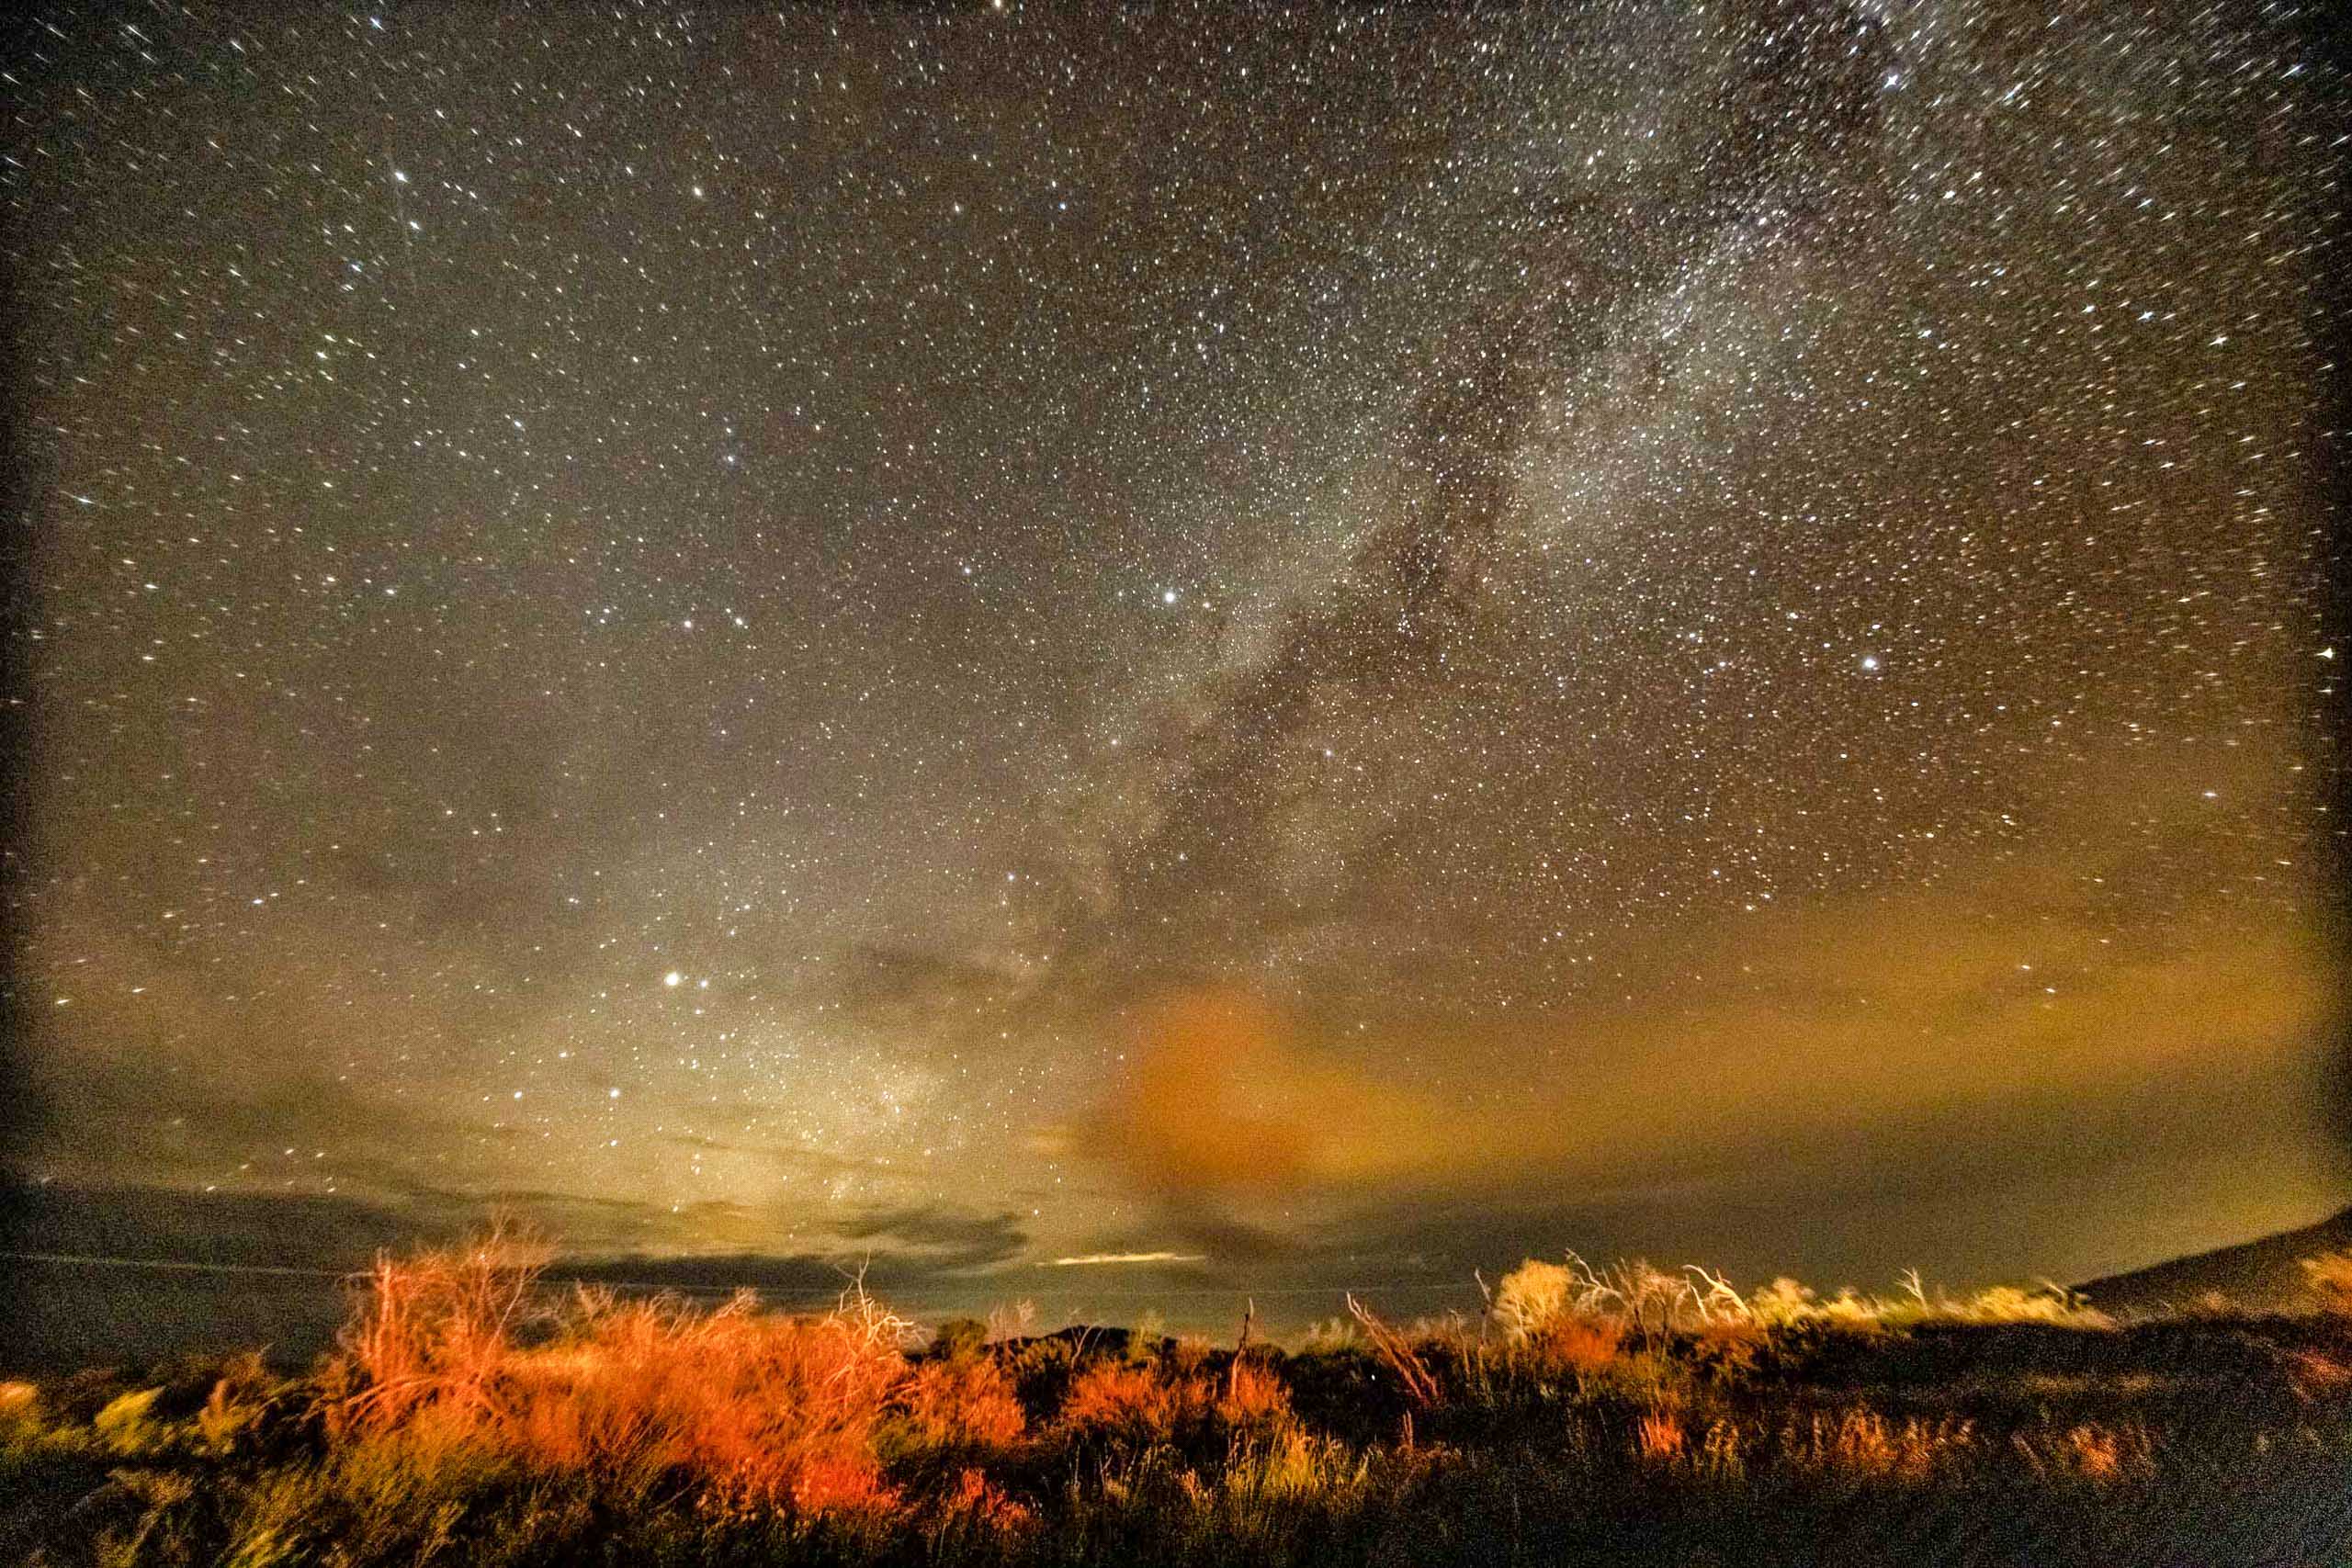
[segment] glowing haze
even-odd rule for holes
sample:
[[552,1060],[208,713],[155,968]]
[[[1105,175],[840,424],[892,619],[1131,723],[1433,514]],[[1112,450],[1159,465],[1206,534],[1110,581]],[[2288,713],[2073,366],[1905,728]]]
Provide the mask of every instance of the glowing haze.
[[986,9],[958,16],[395,7],[293,18],[50,13],[28,29],[5,162],[36,535],[22,655],[35,728],[33,832],[17,889],[42,1122],[27,1168],[52,1186],[314,1200],[301,1213],[438,1227],[505,1196],[590,1253],[813,1259],[865,1256],[918,1296],[1329,1290],[1366,1281],[1466,1285],[1470,1269],[1566,1245],[1856,1278],[2091,1273],[2313,1217],[2334,1192],[2317,1100],[2333,993],[2320,929],[2323,694],[2342,657],[2319,633],[2314,303],[2329,203],[2321,65],[2285,11],[1930,3],[1589,6],[1564,15]]

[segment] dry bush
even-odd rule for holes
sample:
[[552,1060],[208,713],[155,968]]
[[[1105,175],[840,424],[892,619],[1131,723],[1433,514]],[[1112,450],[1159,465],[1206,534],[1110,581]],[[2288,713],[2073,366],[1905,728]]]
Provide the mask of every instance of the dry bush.
[[2324,1312],[2352,1319],[2352,1252],[2339,1250],[2301,1260],[2307,1288]]
[[26,1441],[37,1438],[44,1429],[40,1391],[33,1382],[22,1381],[0,1382],[0,1441]]
[[985,1345],[1001,1346],[1029,1337],[1034,1334],[1037,1309],[1033,1302],[1023,1300],[1013,1303],[1000,1303],[990,1308],[986,1322]]
[[1638,1425],[1635,1436],[1635,1451],[1643,1461],[1655,1463],[1670,1463],[1682,1458],[1688,1448],[1688,1432],[1678,1411],[1659,1408],[1645,1415]]
[[2301,1398],[2311,1400],[2341,1398],[2352,1385],[2352,1368],[2337,1354],[2331,1354],[2324,1350],[2306,1348],[2293,1352],[2288,1359],[2290,1385]]
[[1865,1330],[1884,1326],[1891,1319],[1915,1321],[1924,1314],[1917,1301],[1891,1302],[1861,1294],[1850,1287],[1842,1287],[1836,1295],[1824,1300],[1812,1289],[1792,1279],[1782,1277],[1751,1293],[1746,1300],[1753,1321],[1770,1329],[1815,1324]]
[[942,1502],[942,1513],[950,1524],[986,1534],[1005,1535],[1023,1531],[1035,1522],[1032,1509],[1007,1495],[977,1468],[967,1468],[960,1472],[956,1486]]
[[1931,1296],[1916,1269],[1902,1275],[1902,1293],[1893,1297],[1871,1296],[1846,1286],[1826,1300],[1793,1279],[1780,1278],[1745,1298],[1747,1319],[1768,1328],[1815,1324],[1865,1330],[1905,1327],[1929,1321],[1990,1324],[2036,1322],[2086,1328],[2113,1326],[2110,1319],[2092,1307],[2077,1293],[2044,1280],[2031,1291],[2007,1285],[1989,1287],[1959,1301],[1939,1291]]
[[1310,1324],[1301,1341],[1303,1349],[1309,1354],[1334,1354],[1365,1348],[1365,1339],[1360,1327],[1351,1318],[1335,1316]]
[[1238,1354],[1229,1365],[1215,1409],[1218,1420],[1230,1429],[1262,1432],[1277,1430],[1291,1425],[1293,1413],[1287,1387],[1270,1366]]
[[1012,1382],[997,1361],[987,1357],[964,1357],[926,1362],[913,1368],[897,1392],[896,1400],[918,1436],[929,1443],[1003,1447],[1017,1442],[1024,1433],[1024,1416]]
[[1200,1373],[1216,1348],[1205,1335],[1195,1332],[1176,1337],[1169,1345],[1164,1359],[1168,1369],[1178,1377],[1188,1377]]
[[826,1316],[795,1319],[759,1313],[748,1294],[708,1313],[670,1300],[618,1303],[608,1295],[582,1292],[548,1344],[518,1346],[514,1330],[531,1314],[532,1286],[546,1250],[496,1233],[468,1247],[378,1262],[359,1320],[346,1336],[328,1415],[331,1432],[346,1437],[396,1432],[435,1443],[473,1443],[541,1469],[578,1472],[623,1486],[679,1481],[742,1503],[818,1511],[878,1503],[887,1497],[872,1447],[872,1432],[905,1370],[899,1345],[905,1325],[856,1291]]
[[1588,1379],[1608,1369],[1623,1353],[1624,1337],[1623,1325],[1613,1318],[1562,1315],[1549,1320],[1529,1342],[1529,1349],[1541,1367]]
[[885,1495],[872,1446],[874,1428],[905,1371],[898,1345],[903,1325],[860,1295],[824,1316],[797,1319],[758,1313],[748,1294],[707,1314],[673,1303],[596,1303],[562,1344],[518,1359],[513,1404],[504,1431],[528,1460],[607,1473],[684,1474],[745,1500],[812,1511],[878,1503]]
[[1747,1472],[1746,1450],[1748,1445],[1740,1424],[1731,1417],[1716,1417],[1710,1422],[1703,1438],[1700,1459],[1707,1470],[1723,1479],[1736,1482],[1744,1479]]
[[1442,1403],[1442,1389],[1410,1340],[1350,1295],[1345,1298],[1347,1306],[1377,1355],[1397,1377],[1409,1400],[1417,1406],[1427,1407]]
[[[1511,1345],[1539,1340],[1553,1324],[1570,1319],[1615,1321],[1623,1334],[1650,1346],[1677,1331],[1758,1323],[1758,1314],[1725,1279],[1696,1265],[1670,1273],[1637,1258],[1596,1269],[1571,1251],[1563,1264],[1530,1259],[1502,1278],[1490,1300],[1490,1312]],[[1785,1280],[1782,1284],[1809,1303],[1811,1294]]]
[[2087,1421],[2075,1424],[2061,1431],[2020,1432],[2012,1437],[2013,1445],[2031,1472],[2041,1477],[2067,1477],[2099,1483],[2152,1475],[2155,1470],[2155,1446],[2151,1433],[2138,1422],[2116,1425]]
[[2030,1472],[2041,1478],[2062,1477],[2104,1483],[2154,1474],[2156,1452],[2153,1435],[2140,1423],[2115,1425],[2086,1421],[2075,1424],[2061,1431],[2018,1432],[2011,1442]]
[[2078,1327],[2112,1327],[2109,1317],[2091,1307],[2078,1293],[2044,1280],[2030,1292],[2011,1286],[1990,1286],[1960,1303],[1939,1297],[1932,1308],[1933,1315],[1974,1323],[2049,1323]]
[[2123,1444],[2118,1434],[2109,1428],[2086,1423],[2071,1427],[2066,1435],[2067,1449],[2078,1472],[2091,1480],[2111,1480],[2120,1475],[2123,1468]]
[[1163,1439],[1170,1434],[1183,1408],[1185,1383],[1166,1382],[1153,1364],[1129,1364],[1103,1361],[1088,1368],[1073,1378],[1058,1416],[1062,1425],[1072,1432],[1112,1434],[1148,1439]]
[[1855,1477],[1917,1482],[1929,1480],[1940,1468],[1971,1449],[1974,1441],[1974,1423],[1966,1419],[1907,1417],[1898,1421],[1868,1408],[1849,1408],[1832,1415],[1818,1412],[1802,1418],[1791,1417],[1781,1432],[1781,1447],[1783,1456],[1799,1466]]
[[1097,1361],[1074,1377],[1059,1411],[1059,1425],[1071,1433],[1118,1436],[1136,1440],[1158,1441],[1211,1420],[1231,1431],[1267,1433],[1285,1428],[1293,1419],[1288,1390],[1277,1373],[1261,1362],[1244,1356],[1230,1361],[1221,1373],[1126,1361]]
[[160,1388],[150,1388],[123,1393],[107,1404],[96,1415],[92,1424],[96,1436],[111,1453],[127,1457],[152,1452],[163,1447],[166,1439],[164,1426],[155,1418],[154,1408],[164,1391]]
[[1503,1276],[1494,1292],[1491,1311],[1510,1342],[1522,1343],[1573,1310],[1577,1298],[1577,1278],[1566,1266],[1531,1258]]
[[365,1281],[357,1319],[342,1335],[340,1359],[357,1392],[329,1403],[330,1430],[389,1428],[424,1404],[459,1407],[489,1421],[498,1414],[493,1387],[514,1348],[514,1336],[530,1314],[534,1287],[553,1251],[538,1239],[501,1223],[475,1240],[455,1248],[424,1250],[401,1259],[380,1254]]
[[1875,1411],[1847,1411],[1838,1425],[1831,1459],[1837,1468],[1849,1472],[1914,1481],[1928,1479],[1947,1450],[1965,1445],[1965,1434],[1938,1427],[1916,1416],[1895,1423]]
[[1810,1320],[1815,1310],[1815,1299],[1814,1291],[1791,1278],[1781,1277],[1749,1294],[1747,1299],[1748,1308],[1756,1321],[1769,1327],[1784,1327]]

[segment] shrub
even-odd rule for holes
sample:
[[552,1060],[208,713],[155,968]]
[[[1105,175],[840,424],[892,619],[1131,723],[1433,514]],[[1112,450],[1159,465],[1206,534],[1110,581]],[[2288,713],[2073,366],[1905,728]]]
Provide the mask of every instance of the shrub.
[[155,1418],[154,1408],[164,1391],[160,1388],[150,1388],[121,1393],[100,1410],[92,1422],[99,1439],[111,1452],[125,1456],[141,1455],[162,1448],[165,1439],[164,1427]]
[[2046,1281],[2030,1292],[2012,1286],[1994,1286],[1979,1292],[1963,1303],[1938,1301],[1935,1315],[1975,1323],[2049,1323],[2081,1327],[2111,1327],[2111,1319],[2089,1306],[2077,1293]]
[[1571,1311],[1577,1301],[1576,1277],[1566,1266],[1531,1258],[1502,1277],[1495,1292],[1491,1311],[1510,1340],[1515,1343],[1526,1341]]
[[473,1443],[537,1469],[577,1472],[614,1487],[639,1490],[673,1477],[733,1501],[812,1512],[872,1505],[888,1496],[871,1442],[874,1428],[905,1371],[898,1343],[905,1325],[857,1292],[828,1315],[795,1319],[759,1312],[748,1293],[710,1313],[668,1300],[617,1304],[610,1296],[582,1292],[546,1343],[529,1348],[516,1344],[514,1327],[531,1314],[530,1288],[545,1254],[495,1234],[466,1248],[378,1263],[359,1321],[348,1335],[331,1386],[330,1431],[348,1437],[398,1432],[434,1443]]
[[427,1404],[466,1411],[487,1422],[500,1415],[495,1384],[514,1349],[514,1337],[529,1314],[535,1282],[552,1253],[542,1242],[502,1226],[456,1249],[421,1251],[404,1259],[380,1255],[366,1280],[357,1318],[341,1337],[341,1355],[356,1391],[334,1404],[330,1419],[339,1427],[385,1429]]
[[1009,1496],[978,1469],[967,1468],[962,1471],[954,1488],[942,1502],[941,1513],[948,1532],[1004,1536],[1024,1530],[1034,1522],[1032,1509]]
[[1703,1325],[1691,1337],[1686,1350],[1693,1371],[1716,1383],[1735,1383],[1744,1381],[1755,1372],[1767,1341],[1767,1331],[1752,1321],[1720,1320]]
[[2341,1317],[2352,1318],[2352,1251],[2340,1250],[2301,1260],[2308,1291],[2324,1312]]
[[1530,1349],[1543,1369],[1573,1374],[1581,1382],[1599,1374],[1616,1361],[1623,1348],[1624,1331],[1620,1322],[1607,1317],[1558,1315],[1544,1323],[1531,1341]]
[[967,1316],[949,1319],[940,1324],[933,1334],[928,1349],[930,1355],[936,1358],[957,1359],[978,1355],[987,1348],[989,1338],[989,1325],[978,1319]]
[[927,1361],[912,1368],[894,1397],[918,1437],[926,1442],[942,1445],[1008,1446],[1022,1438],[1025,1424],[1023,1409],[1002,1368],[992,1358],[975,1356],[946,1360]]
[[1688,1434],[1679,1412],[1669,1409],[1657,1409],[1643,1416],[1636,1428],[1635,1448],[1640,1458],[1651,1463],[1670,1463],[1682,1458],[1688,1446]]
[[1218,1420],[1230,1429],[1265,1433],[1282,1429],[1294,1421],[1288,1389],[1275,1371],[1256,1359],[1238,1354],[1229,1364],[1215,1408]]
[[610,1475],[684,1474],[732,1497],[809,1512],[874,1504],[886,1495],[870,1439],[905,1367],[897,1347],[898,1322],[861,1301],[818,1318],[790,1318],[759,1313],[748,1294],[707,1314],[664,1301],[594,1310],[566,1342],[518,1360],[499,1435],[527,1461]]
[[0,1444],[19,1445],[35,1440],[44,1434],[44,1426],[39,1391],[36,1385],[28,1382],[10,1381],[0,1383]]
[[1747,1297],[1749,1311],[1756,1321],[1769,1327],[1786,1327],[1816,1316],[1815,1292],[1792,1278],[1781,1277]]
[[1170,1435],[1185,1403],[1182,1384],[1165,1382],[1154,1365],[1099,1362],[1079,1372],[1069,1386],[1059,1417],[1063,1426],[1074,1433],[1113,1435],[1145,1440],[1162,1440]]

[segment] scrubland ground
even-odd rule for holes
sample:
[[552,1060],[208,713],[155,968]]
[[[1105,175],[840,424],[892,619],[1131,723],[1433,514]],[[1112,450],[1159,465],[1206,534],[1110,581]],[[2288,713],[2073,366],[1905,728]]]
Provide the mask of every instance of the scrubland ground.
[[1396,1326],[1363,1309],[1290,1350],[1094,1331],[997,1341],[970,1321],[923,1333],[855,1292],[826,1316],[785,1318],[742,1300],[718,1310],[537,1288],[538,1251],[501,1237],[378,1266],[338,1352],[300,1379],[274,1377],[257,1358],[0,1386],[0,1562],[40,1564],[744,1563],[2352,1563],[2352,1315],[2335,1307],[2352,1268],[2315,1268],[2312,1313],[2256,1319],[2212,1310],[2117,1325],[2057,1292],[1819,1300],[1786,1282],[1744,1296],[1702,1273],[1531,1262],[1502,1280],[1483,1317]]

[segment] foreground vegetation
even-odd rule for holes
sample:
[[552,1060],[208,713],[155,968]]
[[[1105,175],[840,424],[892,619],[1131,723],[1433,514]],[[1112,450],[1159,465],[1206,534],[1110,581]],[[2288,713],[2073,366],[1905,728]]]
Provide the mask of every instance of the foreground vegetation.
[[2352,1553],[2352,1263],[2316,1266],[2312,1314],[2253,1319],[2216,1311],[2116,1325],[2056,1291],[1933,1299],[1915,1280],[1894,1299],[1817,1298],[1785,1281],[1745,1296],[1703,1272],[1530,1262],[1499,1282],[1482,1317],[1395,1326],[1362,1305],[1293,1350],[1097,1330],[1012,1338],[967,1320],[924,1334],[854,1290],[831,1314],[789,1319],[740,1300],[718,1310],[537,1288],[544,1252],[497,1235],[468,1247],[378,1265],[337,1353],[292,1381],[247,1359],[0,1386],[0,1561],[42,1564],[506,1563],[1764,1563],[1818,1562],[2346,1563]]

